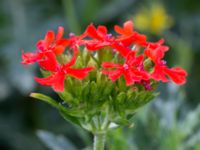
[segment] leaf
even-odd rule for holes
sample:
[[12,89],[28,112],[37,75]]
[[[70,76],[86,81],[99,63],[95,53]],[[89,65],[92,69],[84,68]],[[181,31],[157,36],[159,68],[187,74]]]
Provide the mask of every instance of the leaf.
[[50,97],[40,93],[31,93],[30,96],[31,97],[35,98],[42,101],[46,102],[52,106],[58,108],[58,104],[55,100]]

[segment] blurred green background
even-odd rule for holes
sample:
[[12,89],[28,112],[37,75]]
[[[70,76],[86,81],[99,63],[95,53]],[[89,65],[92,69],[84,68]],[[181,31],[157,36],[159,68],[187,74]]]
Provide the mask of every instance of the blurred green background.
[[169,0],[167,1],[161,0],[57,0],[1,0],[0,3],[0,92],[0,150],[84,150],[90,150],[92,143],[92,136],[85,131],[63,120],[59,115],[57,111],[46,104],[37,101],[29,97],[29,92],[39,92],[56,97],[50,88],[40,86],[34,82],[33,77],[39,73],[37,66],[25,67],[20,64],[22,48],[26,51],[34,51],[36,42],[43,37],[47,30],[52,29],[56,30],[59,25],[65,26],[65,37],[71,32],[78,34],[82,33],[87,25],[92,22],[96,25],[101,24],[106,25],[112,33],[114,24],[121,24],[130,19],[135,22],[135,28],[139,31],[148,35],[148,41],[156,41],[161,37],[165,38],[166,42],[170,47],[171,51],[167,53],[167,59],[169,66],[180,65],[189,72],[188,81],[185,86],[179,87],[173,84],[161,84],[158,90],[161,94],[152,102],[146,106],[140,109],[133,119],[133,125],[127,126],[122,129],[113,130],[108,134],[106,146],[106,150],[200,150],[200,94],[199,90],[200,80],[200,0]]

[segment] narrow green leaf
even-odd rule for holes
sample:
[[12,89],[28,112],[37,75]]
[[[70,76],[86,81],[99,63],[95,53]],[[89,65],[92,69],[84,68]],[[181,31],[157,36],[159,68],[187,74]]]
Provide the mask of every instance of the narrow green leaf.
[[58,104],[55,100],[50,97],[40,93],[31,93],[30,96],[31,97],[35,98],[42,101],[46,102],[52,106],[58,108]]

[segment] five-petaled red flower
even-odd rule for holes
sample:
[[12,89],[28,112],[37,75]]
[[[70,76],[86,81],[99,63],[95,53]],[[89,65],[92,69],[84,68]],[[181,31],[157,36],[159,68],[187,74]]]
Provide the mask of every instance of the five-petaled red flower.
[[128,86],[133,84],[142,80],[147,80],[149,79],[149,75],[148,74],[143,68],[143,55],[137,56],[135,56],[135,52],[133,51],[131,51],[127,56],[127,57],[124,64],[116,64],[108,62],[104,62],[102,65],[102,67],[107,69],[111,69],[115,68],[115,70],[102,70],[102,73],[106,75],[113,81],[114,81],[120,77],[123,74],[126,81],[126,85]]
[[92,40],[88,40],[86,43],[86,46],[88,50],[99,50],[104,47],[111,46],[111,45],[114,40],[113,36],[111,35],[113,34],[108,34],[107,32],[107,28],[104,26],[98,26],[97,29],[95,28],[93,24],[90,24],[87,28],[85,32],[91,39],[92,37]]
[[43,40],[39,40],[36,45],[37,49],[37,52],[35,53],[26,52],[22,52],[22,64],[30,64],[41,61],[44,59],[49,59],[47,58],[46,57],[46,53],[49,53],[50,51],[56,54],[62,54],[67,46],[69,45],[69,40],[65,39],[62,38],[62,37],[64,33],[64,28],[60,26],[58,27],[58,31],[56,35],[56,37],[54,32],[50,30],[51,31],[48,31]]
[[161,40],[155,43],[150,43],[145,50],[145,52],[146,56],[150,58],[154,63],[154,69],[151,75],[152,78],[158,81],[168,82],[167,76],[173,80],[176,84],[180,84],[180,85],[185,83],[186,81],[185,77],[187,76],[187,72],[179,67],[171,68],[171,69],[166,66],[166,61],[164,60],[162,60],[166,51],[168,51],[169,48],[167,46],[161,45],[165,42],[164,41],[162,38]]
[[[52,86],[55,91],[60,92],[64,91],[64,81],[65,79],[68,75],[80,80],[82,80],[87,76],[89,71],[90,71],[95,68],[90,66],[91,67],[79,68],[72,68],[72,67],[75,63],[78,51],[75,48],[74,54],[70,61],[67,63],[63,65],[60,65],[57,61],[55,56],[51,51],[47,57],[48,59],[42,64],[40,64],[41,67],[46,70],[51,71],[51,75],[47,77],[43,78],[41,78],[35,77],[35,80],[39,83],[43,85],[50,86]],[[53,65],[52,64],[51,66],[52,62],[54,62]]]
[[129,46],[134,43],[135,44],[142,46],[146,43],[146,36],[134,31],[134,27],[133,22],[129,20],[130,21],[125,22],[123,25],[123,27],[121,27],[117,25],[114,28],[116,32],[120,34],[121,35],[118,35],[116,40],[119,42],[123,43],[125,46]]

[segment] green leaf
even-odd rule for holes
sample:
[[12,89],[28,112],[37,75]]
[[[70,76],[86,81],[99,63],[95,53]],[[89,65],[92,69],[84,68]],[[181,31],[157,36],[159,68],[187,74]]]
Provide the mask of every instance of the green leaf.
[[55,100],[50,97],[40,93],[31,93],[30,96],[31,97],[35,98],[42,101],[46,102],[52,106],[58,108],[58,104]]

